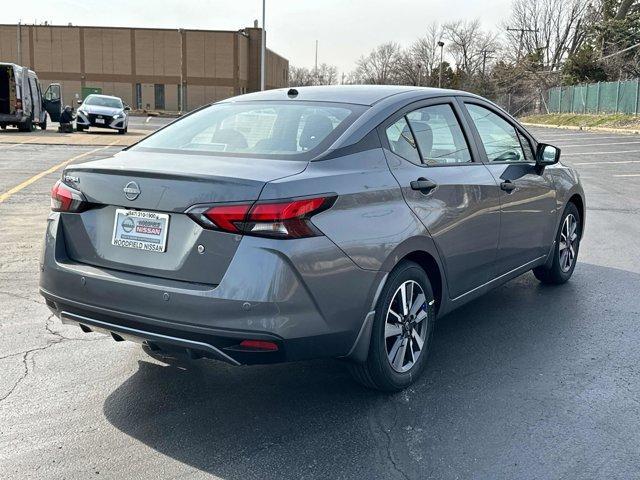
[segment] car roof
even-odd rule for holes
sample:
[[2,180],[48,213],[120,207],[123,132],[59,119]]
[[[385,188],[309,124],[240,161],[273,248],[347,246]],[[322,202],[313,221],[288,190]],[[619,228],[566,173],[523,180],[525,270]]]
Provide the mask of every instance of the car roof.
[[[327,86],[296,87],[275,89],[252,93],[230,98],[222,102],[262,101],[287,100],[292,98],[303,101],[315,101],[357,104],[371,106],[391,96],[403,93],[414,92],[424,98],[448,95],[459,95],[468,93],[452,90],[411,86],[383,85],[331,85]],[[293,97],[287,94],[292,90],[299,92]]]

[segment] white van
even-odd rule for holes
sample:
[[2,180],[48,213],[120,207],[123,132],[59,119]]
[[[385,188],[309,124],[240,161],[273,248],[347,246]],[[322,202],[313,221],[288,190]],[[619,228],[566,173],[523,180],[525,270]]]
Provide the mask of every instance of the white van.
[[52,83],[43,96],[40,83],[35,72],[25,67],[10,63],[0,63],[0,128],[4,129],[10,125],[16,126],[20,131],[25,132],[33,131],[38,125],[44,130],[47,125],[47,112],[53,121],[59,121],[62,110],[62,93],[60,84]]

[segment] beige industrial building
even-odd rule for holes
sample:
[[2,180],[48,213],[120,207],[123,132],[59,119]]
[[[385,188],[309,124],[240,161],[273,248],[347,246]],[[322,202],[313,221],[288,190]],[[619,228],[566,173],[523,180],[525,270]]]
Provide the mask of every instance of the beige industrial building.
[[[260,71],[261,29],[255,27],[234,31],[191,30],[35,25],[0,25],[0,62],[16,63],[30,68],[36,72],[44,88],[50,83],[57,82],[62,83],[64,102],[69,104],[91,92],[120,96],[131,108],[159,111],[179,111],[181,107],[181,91],[186,92],[182,107],[187,111],[208,103],[235,95],[260,90]],[[288,79],[288,60],[267,49],[265,82],[268,89],[286,86]]]

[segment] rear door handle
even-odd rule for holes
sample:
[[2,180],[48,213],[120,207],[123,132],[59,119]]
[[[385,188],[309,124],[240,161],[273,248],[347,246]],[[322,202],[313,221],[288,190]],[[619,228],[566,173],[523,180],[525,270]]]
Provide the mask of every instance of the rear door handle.
[[410,185],[413,190],[421,191],[422,193],[426,193],[437,186],[436,183],[423,177],[421,177],[416,180],[410,182]]
[[508,181],[505,181],[500,184],[500,188],[508,193],[509,193],[516,189],[516,184],[510,181],[510,180],[506,180]]

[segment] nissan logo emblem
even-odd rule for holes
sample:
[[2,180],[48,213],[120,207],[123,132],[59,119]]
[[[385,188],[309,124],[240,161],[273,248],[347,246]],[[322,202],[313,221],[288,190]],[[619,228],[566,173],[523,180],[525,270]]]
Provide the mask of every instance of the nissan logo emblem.
[[129,200],[132,201],[136,199],[137,199],[141,192],[139,187],[137,183],[133,181],[131,181],[125,185],[124,189],[123,189],[125,197]]

